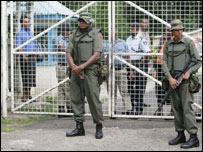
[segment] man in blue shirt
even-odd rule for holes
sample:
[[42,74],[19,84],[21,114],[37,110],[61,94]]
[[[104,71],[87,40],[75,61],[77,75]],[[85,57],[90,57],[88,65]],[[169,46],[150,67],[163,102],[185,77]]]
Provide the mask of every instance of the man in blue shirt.
[[[58,89],[58,106],[59,104],[58,111],[59,113],[63,113],[67,111],[67,113],[72,113],[71,103],[70,96],[70,80],[67,81],[59,86]],[[61,34],[60,35],[56,37],[55,42],[54,49],[58,52],[65,52],[65,50],[68,46],[69,38],[70,35],[72,30],[69,23],[65,23],[61,25],[59,29],[61,32]],[[60,82],[69,76],[69,66],[66,59],[66,55],[65,54],[63,55],[57,55],[57,59],[58,63],[56,67],[56,76],[58,80],[58,82]],[[65,116],[59,115],[59,119],[60,118]]]
[[[120,61],[116,59],[114,60],[115,74],[114,90],[115,100],[115,109],[118,108],[117,105],[117,86],[118,88],[122,98],[123,106],[122,110],[122,114],[125,114],[126,110],[126,104],[128,95],[127,84],[127,74],[126,65]],[[129,53],[129,50],[127,45],[125,41],[120,39],[118,39],[118,29],[116,26],[115,31],[115,52],[113,53]],[[109,52],[111,48],[109,48],[108,44],[109,42],[107,41],[104,43],[103,52]],[[119,55],[119,57],[126,60],[130,63],[130,57],[128,56],[123,56]],[[107,90],[108,88],[108,78],[107,80]],[[115,115],[117,113],[116,109],[115,111]]]
[[[36,55],[22,54],[24,55],[20,55],[20,62],[22,78],[23,90],[23,95],[21,99],[22,102],[24,102],[27,100],[32,98],[31,95],[31,89],[32,87],[36,87]],[[30,28],[30,21],[28,17],[26,16],[22,16],[20,20],[21,25],[21,29],[19,33],[16,34],[16,45],[17,47],[21,45],[27,41],[34,37],[34,36]],[[31,42],[19,50],[19,52],[36,52],[36,43],[37,42],[33,41]]]

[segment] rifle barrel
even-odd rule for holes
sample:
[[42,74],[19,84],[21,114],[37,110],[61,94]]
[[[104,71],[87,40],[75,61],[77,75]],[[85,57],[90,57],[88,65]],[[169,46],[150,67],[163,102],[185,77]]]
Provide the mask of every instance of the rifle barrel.
[[[198,60],[197,60],[193,58],[191,58],[191,59],[188,63],[184,68],[183,71],[175,76],[175,79],[178,80],[178,87],[181,83],[182,79],[184,75],[190,68],[196,64],[197,64]],[[155,112],[154,115],[156,115],[156,112],[162,107],[166,100],[174,89],[171,87],[169,87],[169,89],[165,96],[164,97],[161,102],[158,106],[158,108]]]

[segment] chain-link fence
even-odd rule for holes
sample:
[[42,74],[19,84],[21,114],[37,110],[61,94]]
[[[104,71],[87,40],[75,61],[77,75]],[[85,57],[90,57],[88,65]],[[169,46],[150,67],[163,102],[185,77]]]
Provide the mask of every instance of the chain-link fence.
[[[198,43],[202,38],[202,1],[113,1],[92,1],[34,1],[30,2],[20,1],[13,2],[9,1],[8,8],[10,13],[8,17],[9,21],[9,29],[8,33],[11,40],[11,81],[12,103],[12,111],[20,113],[53,114],[64,115],[72,115],[70,96],[70,69],[67,63],[65,51],[69,43],[69,36],[78,26],[78,19],[80,12],[87,12],[91,13],[94,20],[92,26],[100,29],[103,36],[104,44],[103,50],[106,54],[106,58],[105,62],[109,70],[107,74],[108,79],[101,86],[100,98],[103,108],[104,115],[119,117],[143,117],[172,118],[173,114],[171,110],[170,100],[167,100],[159,114],[153,115],[158,106],[165,94],[161,86],[161,81],[163,74],[161,67],[161,59],[164,43],[172,37],[169,26],[172,19],[180,19],[185,27],[184,34],[195,41],[200,54],[202,53],[202,46]],[[194,109],[198,118],[201,118],[202,90],[195,95],[195,102]],[[129,51],[131,47],[137,49],[144,48],[139,52],[133,53]],[[90,114],[87,100],[86,99],[85,107],[86,114]],[[202,83],[202,73],[200,68],[198,75]],[[136,107],[136,112],[132,112],[132,106]],[[131,74],[129,67],[134,70]],[[132,39],[136,39],[135,43]]]

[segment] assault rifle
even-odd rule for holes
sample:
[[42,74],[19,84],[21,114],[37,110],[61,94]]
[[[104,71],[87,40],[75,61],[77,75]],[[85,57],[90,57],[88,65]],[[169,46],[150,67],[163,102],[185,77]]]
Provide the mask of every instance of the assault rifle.
[[[82,79],[80,79],[80,92],[81,100],[84,101],[85,97],[84,83],[84,78]],[[82,65],[81,64],[81,54],[79,53],[81,53],[79,49],[78,45],[75,47],[76,49],[78,61],[78,66]],[[84,71],[82,71],[83,73],[83,77],[84,75]]]
[[[178,81],[178,86],[181,84],[182,80],[183,77],[186,72],[192,67],[196,64],[197,64],[198,60],[194,58],[191,58],[191,59],[188,63],[184,68],[182,72],[177,74],[174,78],[175,79]],[[165,102],[174,89],[170,86],[169,85],[169,90],[167,92],[165,96],[162,100],[160,104],[159,103],[158,108],[155,112],[154,115],[156,115],[157,111],[161,110],[162,107]]]

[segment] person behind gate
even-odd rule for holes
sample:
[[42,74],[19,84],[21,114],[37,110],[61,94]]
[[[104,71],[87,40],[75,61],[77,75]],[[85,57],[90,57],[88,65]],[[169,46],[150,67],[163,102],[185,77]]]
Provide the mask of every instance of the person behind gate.
[[[162,81],[162,80],[164,76],[164,74],[162,70],[162,56],[157,56],[156,60],[154,60],[153,67],[155,69],[156,73],[156,79],[160,81]],[[159,51],[155,53],[163,53],[163,50],[165,45],[167,41],[172,39],[172,36],[171,31],[169,27],[166,27],[166,29],[165,33],[160,39],[158,50]],[[157,99],[157,105],[161,104],[161,102],[165,95],[165,91],[162,86],[158,85],[160,84],[155,83],[155,91]],[[163,116],[163,107],[162,107],[157,111],[156,115],[159,116]],[[172,108],[171,109],[169,116],[172,116],[173,115]],[[167,104],[170,104],[170,100],[168,98],[167,100]]]
[[[23,89],[23,95],[21,99],[22,102],[26,102],[28,100],[32,98],[31,93],[31,89],[32,87],[36,87],[36,66],[37,56],[32,54],[24,54],[20,55],[20,63],[22,79]],[[16,45],[17,47],[26,42],[34,37],[34,35],[30,28],[30,21],[28,17],[26,16],[22,16],[20,20],[21,26],[21,30],[16,35]],[[23,47],[24,48],[19,49],[19,52],[36,52],[36,41],[33,41],[31,42]]]
[[84,97],[87,98],[90,109],[93,119],[93,121],[96,125],[96,129],[95,138],[100,140],[103,136],[102,127],[103,117],[102,108],[102,104],[99,98],[100,90],[100,86],[98,80],[98,76],[95,72],[95,69],[98,69],[98,67],[102,51],[103,43],[103,38],[100,30],[92,27],[92,24],[94,20],[91,16],[91,14],[87,12],[82,12],[78,20],[80,26],[71,34],[69,44],[67,48],[67,59],[71,69],[72,69],[71,74],[71,81],[70,88],[71,102],[74,115],[74,119],[76,123],[76,128],[71,132],[66,133],[66,137],[81,136],[85,136],[85,130],[83,125],[84,119],[85,110],[84,104],[85,106]]
[[[191,104],[195,101],[192,93],[190,91],[189,86],[189,80],[192,74],[196,73],[201,66],[202,62],[194,42],[182,35],[184,29],[183,24],[180,20],[176,19],[171,22],[171,29],[174,39],[167,41],[163,51],[162,66],[164,73],[168,80],[171,87],[174,89],[172,95],[171,93],[170,98],[172,105],[174,116],[175,131],[178,133],[177,137],[169,141],[169,145],[176,145],[182,143],[180,147],[183,148],[190,148],[199,146],[199,141],[197,135],[198,128],[194,111]],[[177,74],[184,69],[185,65],[189,62],[191,58],[195,58],[198,62],[198,63],[189,69],[185,74],[182,81],[179,85],[177,80],[173,77]],[[189,141],[187,141],[184,133],[185,129],[190,135]]]
[[[115,78],[114,87],[115,105],[115,109],[118,109],[117,104],[118,106],[117,95],[117,86],[119,90],[119,91],[121,95],[123,104],[121,114],[125,114],[126,112],[126,106],[128,94],[127,85],[127,73],[125,64],[124,64],[120,61],[116,59],[115,59],[114,63],[115,71]],[[114,53],[129,53],[129,50],[127,45],[125,41],[120,39],[118,39],[118,29],[119,28],[115,27],[115,47]],[[109,41],[107,41],[104,43],[103,52],[109,52],[110,50],[109,46]],[[130,56],[118,56],[121,57],[123,59],[127,60],[127,62],[131,63],[130,60]],[[107,77],[107,91],[108,89],[108,75]],[[117,114],[118,114],[118,110],[115,110],[114,113]],[[108,55],[107,58],[108,60]]]
[[[126,113],[129,115],[140,115],[143,113],[144,101],[144,95],[146,87],[147,81],[147,77],[143,75],[136,71],[134,71],[134,77],[128,79],[128,86],[129,92],[131,96],[131,101],[132,109]],[[140,24],[135,22],[135,23],[130,24],[130,31],[131,35],[126,41],[128,45],[131,54],[132,53],[149,53],[150,51],[149,43],[148,42],[143,35],[139,34],[142,32],[137,33],[140,29]],[[148,56],[131,56],[131,62],[134,66],[139,68],[146,73],[148,72]]]
[[[70,101],[70,80],[67,80],[65,83],[61,84],[58,88],[58,111],[59,113],[63,113],[67,112],[68,113],[72,113],[72,109]],[[71,28],[70,24],[66,23],[63,23],[59,29],[61,29],[61,33],[55,40],[54,50],[55,49],[59,52],[65,52],[66,47],[68,46],[69,38],[70,33],[72,29]],[[66,59],[66,55],[57,55],[57,61],[58,63],[56,67],[56,76],[58,80],[58,83],[62,81],[69,76],[69,66]],[[58,117],[60,118],[65,116],[59,115]]]

